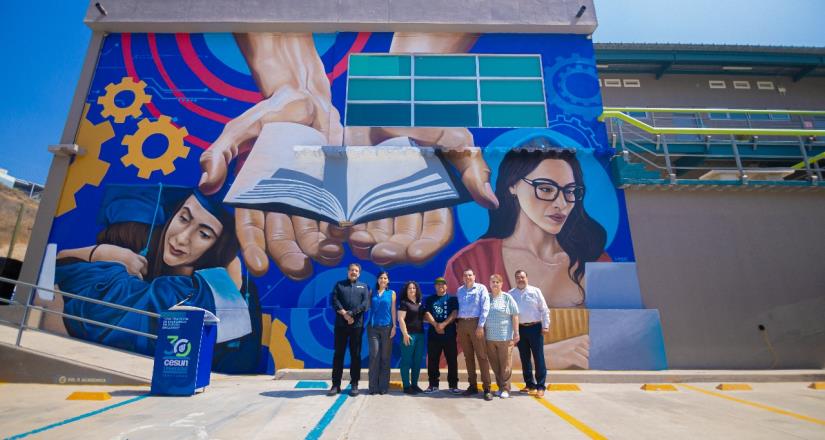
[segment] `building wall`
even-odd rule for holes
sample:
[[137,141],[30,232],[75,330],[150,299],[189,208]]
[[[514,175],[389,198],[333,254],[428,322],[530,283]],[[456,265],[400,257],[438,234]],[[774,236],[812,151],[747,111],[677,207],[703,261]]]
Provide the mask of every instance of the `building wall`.
[[[94,31],[111,32],[287,32],[385,31],[447,32],[527,32],[592,34],[596,27],[596,16],[592,0],[423,0],[415,2],[404,0],[301,0],[260,0],[244,1],[241,8],[234,2],[203,0],[180,2],[168,2],[161,0],[109,0],[102,3],[107,15],[102,15],[91,0],[84,20]],[[575,17],[582,5],[586,7],[581,17]]]
[[735,191],[688,191],[629,189],[625,191],[637,260],[640,286],[646,307],[660,309],[669,365],[673,368],[822,368],[825,364],[825,253],[820,237],[825,213],[825,192]]
[[[545,296],[555,323],[546,342],[552,368],[661,369],[667,366],[657,310],[642,308],[622,190],[612,185],[604,126],[596,118],[602,113],[592,43],[584,34],[409,34],[366,32],[329,34],[108,34],[103,41],[75,142],[87,152],[70,165],[48,239],[58,249],[55,280],[60,289],[157,313],[183,300],[218,313],[231,309],[237,334],[220,341],[214,367],[221,372],[271,372],[276,368],[327,368],[331,365],[335,313],[328,300],[334,283],[345,278],[349,262],[363,264],[362,279],[372,286],[379,271],[390,270],[390,287],[400,293],[408,279],[420,282],[423,295],[432,295],[434,278],[444,276],[454,294],[466,269],[474,269],[479,283],[488,284],[492,273],[504,274],[506,289],[513,285],[515,269],[526,269]],[[420,190],[412,199],[438,191],[423,191],[433,171],[456,188],[455,194],[370,218],[352,219],[319,211],[316,194],[351,193],[393,195],[405,185]],[[344,151],[335,149],[318,164],[291,147],[328,145],[381,146],[386,144],[450,147],[416,176],[403,174],[422,162],[413,153],[388,164],[378,160],[386,149],[368,149],[341,161]],[[41,321],[41,328],[144,354],[155,353],[153,340],[50,316]],[[36,304],[154,334],[156,321],[70,299],[63,303],[38,294]],[[218,194],[210,198],[196,192],[211,154],[222,160],[238,144],[240,152]],[[254,188],[293,198],[251,205],[232,197]],[[208,225],[212,230],[175,243],[185,224]],[[362,224],[337,232],[322,222],[348,221]],[[178,247],[212,238],[215,242],[186,254]],[[238,240],[259,238],[260,253]],[[533,180],[497,183],[518,173]],[[386,117],[405,117],[406,123],[388,123]],[[372,184],[374,177],[403,179]],[[566,193],[550,200],[551,187]],[[250,217],[231,206],[256,210]],[[182,262],[179,253],[198,256]],[[563,213],[552,218],[547,209]]]
[[[653,74],[615,74],[600,72],[599,76],[602,81],[602,96],[605,107],[619,107],[638,106],[642,107],[715,108],[788,109],[822,110],[825,100],[825,78],[804,78],[797,82],[793,82],[790,77],[776,77],[720,75],[666,75],[657,80]],[[606,79],[640,79],[640,87],[605,87]],[[774,85],[774,90],[758,90],[756,81],[771,81]],[[721,80],[726,82],[726,89],[711,89],[708,82],[712,80]],[[751,88],[747,90],[735,89],[732,81],[747,81]],[[783,87],[785,92],[781,93]]]

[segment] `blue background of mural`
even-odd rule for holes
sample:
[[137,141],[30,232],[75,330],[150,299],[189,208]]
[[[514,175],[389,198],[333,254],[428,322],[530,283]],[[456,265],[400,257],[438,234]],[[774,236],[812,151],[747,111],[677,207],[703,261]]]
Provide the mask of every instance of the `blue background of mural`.
[[[105,121],[97,98],[106,94],[106,86],[132,74],[147,84],[146,92],[152,97],[151,104],[143,107],[139,118],[128,117],[123,123],[111,122],[116,136],[102,144],[100,159],[110,165],[101,186],[85,185],[75,195],[78,208],[56,217],[49,239],[61,249],[87,246],[95,242],[95,235],[101,228],[96,219],[105,184],[114,183],[161,183],[195,187],[201,175],[198,157],[219,135],[225,123],[252,106],[253,102],[211,89],[202,73],[197,73],[185,59],[185,52],[196,56],[203,68],[228,86],[254,94],[257,88],[233,37],[228,34],[110,34],[105,39],[86,101],[89,106],[88,120],[95,124]],[[602,110],[592,42],[581,35],[496,35],[481,35],[469,52],[507,54],[513,53],[540,54],[544,68],[549,127],[557,138],[580,150],[588,189],[599,195],[588,200],[587,210],[608,230],[607,252],[613,261],[635,261],[622,192],[610,184],[608,162],[612,152],[607,145],[604,125],[595,120]],[[250,279],[256,286],[263,312],[285,323],[289,329],[287,334],[296,358],[305,361],[305,367],[330,367],[333,320],[326,303],[333,280],[345,277],[342,268],[331,269],[314,262],[314,276],[299,282],[286,278],[273,263],[265,276]],[[135,134],[140,119],[156,120],[159,115],[171,116],[173,124],[185,127],[189,133],[184,144],[190,148],[188,156],[174,161],[174,171],[167,176],[156,170],[148,180],[137,177],[137,168],[124,166],[121,161],[128,148],[122,144],[123,136]],[[433,293],[432,280],[443,274],[447,260],[486,229],[487,212],[473,202],[455,208],[456,236],[438,255],[422,266],[403,265],[390,268],[391,288],[399,290],[405,280],[418,280],[426,294]],[[360,52],[388,52],[392,38],[392,33],[339,33],[315,35],[316,48],[328,74],[346,67],[347,58],[354,45],[364,44]],[[471,128],[476,145],[488,148],[485,154],[494,173],[503,153],[518,139],[535,130],[511,130],[496,128]],[[343,119],[347,76],[345,70],[331,81],[332,99]],[[161,155],[167,146],[162,136],[152,136],[143,144],[143,155],[151,157]],[[382,269],[370,261],[361,261],[367,279]],[[347,248],[341,266],[356,260]],[[130,97],[127,92],[115,99],[128,106]]]

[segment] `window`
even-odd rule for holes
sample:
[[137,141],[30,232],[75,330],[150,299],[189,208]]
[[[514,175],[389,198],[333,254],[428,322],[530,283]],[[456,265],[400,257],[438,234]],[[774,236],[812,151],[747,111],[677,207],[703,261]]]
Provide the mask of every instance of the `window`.
[[418,55],[354,54],[349,57],[349,72],[345,114],[346,126],[483,127],[547,127],[547,114],[542,65],[539,55]]
[[725,89],[726,85],[725,81],[721,80],[709,80],[708,85],[709,83],[709,88],[714,89]]
[[757,81],[757,88],[760,90],[774,90],[774,83],[771,81]]
[[776,121],[790,121],[790,115],[786,113],[709,113],[708,118],[712,120],[742,120],[763,121],[771,120]]
[[604,86],[607,87],[621,87],[621,80],[619,79],[604,79]]
[[627,115],[638,119],[643,119],[648,117],[648,113],[646,112],[638,112],[630,111],[632,112],[627,112]]
[[752,89],[749,81],[733,81],[733,85],[734,89],[748,90]]
[[623,82],[623,86],[627,88],[637,88],[641,87],[640,80],[638,79],[624,79]]

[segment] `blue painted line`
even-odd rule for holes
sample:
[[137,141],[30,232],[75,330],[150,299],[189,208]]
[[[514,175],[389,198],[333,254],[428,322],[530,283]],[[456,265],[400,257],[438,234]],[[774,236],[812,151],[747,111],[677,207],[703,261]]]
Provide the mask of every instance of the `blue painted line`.
[[150,395],[146,394],[115,404],[93,411],[71,418],[23,433],[9,437],[5,440],[14,440],[24,438],[28,436],[46,431],[57,427],[75,422],[83,419],[88,418],[119,407],[141,400],[149,396]]
[[342,392],[330,408],[329,408],[316,425],[306,436],[304,440],[319,440],[324,431],[332,421],[339,410],[349,396],[348,390],[351,388],[348,385]]
[[323,381],[310,381],[302,380],[295,384],[294,388],[299,389],[324,389],[328,388],[327,382]]

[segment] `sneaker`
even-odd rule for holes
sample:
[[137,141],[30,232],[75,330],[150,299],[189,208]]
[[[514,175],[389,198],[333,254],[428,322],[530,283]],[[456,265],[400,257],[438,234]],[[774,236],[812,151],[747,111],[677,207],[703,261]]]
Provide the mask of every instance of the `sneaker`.
[[484,400],[487,401],[491,401],[493,400],[493,396],[491,392],[489,391],[485,391],[484,394]]
[[502,391],[499,393],[499,397],[503,399],[506,399],[510,397],[510,395],[508,391]]
[[462,395],[467,396],[478,394],[478,390],[476,386],[469,386],[466,390],[462,392]]
[[338,386],[332,386],[329,390],[326,395],[329,396],[334,396],[340,393],[341,391],[340,387]]
[[429,394],[437,392],[440,389],[436,386],[430,386],[426,390],[422,391],[426,394]]
[[417,393],[413,387],[407,387],[403,389],[403,393],[406,394],[414,395],[417,394]]
[[413,385],[412,388],[416,393],[423,393],[424,391],[417,385]]
[[463,392],[462,390],[456,387],[452,388],[448,388],[450,389],[448,391],[453,394],[462,394]]
[[359,390],[357,385],[352,385],[350,390],[349,393],[350,396],[354,397],[359,395]]

